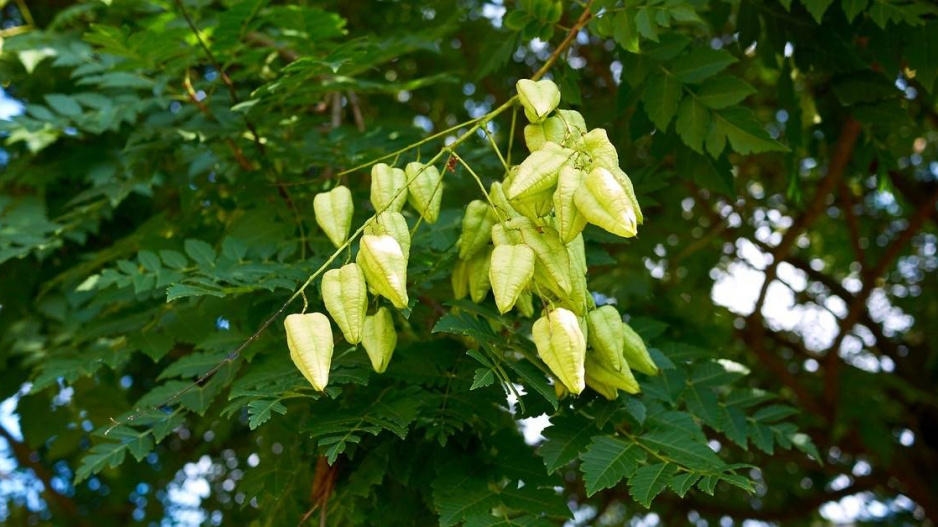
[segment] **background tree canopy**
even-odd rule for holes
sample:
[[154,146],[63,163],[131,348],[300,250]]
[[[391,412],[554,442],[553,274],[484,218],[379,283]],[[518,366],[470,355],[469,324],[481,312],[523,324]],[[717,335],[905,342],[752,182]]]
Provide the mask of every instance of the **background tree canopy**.
[[[0,122],[0,396],[0,521],[12,525],[232,524],[237,525],[615,525],[857,522],[928,523],[938,518],[938,335],[929,321],[938,319],[938,107],[938,7],[922,0],[772,0],[414,1],[126,0],[81,2],[0,0],[0,76],[9,118]],[[589,128],[605,128],[645,214],[637,237],[623,240],[590,225],[584,232],[590,291],[598,304],[612,301],[646,343],[662,374],[635,373],[643,392],[609,401],[589,389],[577,397],[562,393],[534,353],[532,318],[455,297],[450,284],[465,209],[488,188],[528,154],[514,85],[538,72],[558,83],[562,108],[580,111]],[[371,217],[370,165],[381,158],[400,167],[444,153],[436,165],[444,175],[443,209],[433,225],[404,208],[413,236],[408,267],[409,308],[393,313],[398,345],[386,373],[374,373],[365,353],[337,336],[329,387],[315,392],[290,360],[282,323],[285,314],[323,310],[318,277],[301,295],[295,294],[312,273],[350,261],[359,244],[337,252],[313,218],[313,196],[343,183],[353,191],[355,229]]]

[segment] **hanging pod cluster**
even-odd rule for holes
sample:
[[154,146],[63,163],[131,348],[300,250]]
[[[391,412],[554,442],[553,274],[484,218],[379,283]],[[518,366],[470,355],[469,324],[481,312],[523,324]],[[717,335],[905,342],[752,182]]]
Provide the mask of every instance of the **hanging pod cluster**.
[[631,369],[652,375],[658,372],[639,336],[625,324],[614,306],[596,307],[587,285],[587,266],[582,232],[589,223],[621,237],[634,237],[643,219],[629,176],[620,168],[617,151],[603,129],[588,130],[584,119],[577,111],[557,109],[561,92],[551,80],[517,82],[519,99],[529,122],[523,132],[530,154],[520,164],[509,168],[505,179],[492,184],[489,194],[490,202],[475,200],[466,207],[458,247],[458,259],[452,274],[453,293],[457,299],[468,296],[475,302],[482,302],[491,288],[498,309],[503,314],[515,308],[526,317],[534,316],[533,299],[536,294],[546,309],[533,325],[532,336],[539,355],[563,389],[578,395],[588,386],[607,398],[615,398],[619,390],[636,394],[640,389]]
[[[412,161],[403,170],[380,163],[373,166],[371,172],[371,202],[377,213],[365,223],[355,262],[327,271],[322,277],[321,292],[326,310],[349,344],[363,346],[376,373],[384,373],[398,343],[391,309],[381,305],[372,316],[367,314],[369,293],[384,298],[397,309],[408,308],[407,269],[411,245],[410,228],[401,212],[406,202],[428,223],[435,223],[439,216],[443,187],[441,174],[436,167]],[[284,322],[291,356],[295,364],[315,389],[321,391],[327,386],[333,351],[332,327],[328,317],[321,313],[290,314]],[[335,247],[340,248],[348,240],[354,209],[351,193],[347,187],[340,185],[329,191],[317,194],[313,201],[316,222]],[[489,287],[487,277],[485,282],[474,283],[475,299],[481,290],[482,298]]]

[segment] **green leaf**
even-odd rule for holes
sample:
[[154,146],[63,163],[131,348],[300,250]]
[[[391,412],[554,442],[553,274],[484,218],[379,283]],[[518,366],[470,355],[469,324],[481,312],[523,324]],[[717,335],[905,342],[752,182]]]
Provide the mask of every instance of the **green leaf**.
[[824,14],[833,2],[833,0],[801,0],[809,12],[818,24],[820,24]]
[[630,52],[634,53],[638,53],[639,49],[639,34],[635,27],[632,10],[627,9],[616,13],[613,22],[613,38],[621,47]]
[[658,41],[658,25],[651,13],[651,8],[647,7],[639,7],[635,16],[635,24],[638,31],[644,37],[656,42]]
[[675,461],[690,468],[703,471],[718,469],[724,465],[723,461],[713,452],[708,445],[678,430],[655,430],[643,435],[640,439],[642,443],[653,447],[662,451]]
[[693,49],[688,53],[679,57],[672,62],[670,72],[677,80],[687,83],[698,83],[718,73],[738,60],[725,50],[718,50],[707,47],[699,47]]
[[716,394],[713,390],[699,387],[695,383],[689,386],[685,395],[688,409],[709,426],[715,430],[720,431],[722,422],[720,416],[720,410]]
[[698,474],[690,472],[684,472],[674,476],[669,483],[669,487],[682,498],[686,495],[686,494],[700,478],[701,476]]
[[763,423],[771,423],[799,413],[798,410],[789,406],[781,405],[771,405],[760,409],[753,415],[753,420]]
[[191,239],[187,239],[184,244],[186,254],[196,262],[201,267],[210,268],[215,265],[216,253],[212,246],[205,242],[200,240]]
[[695,97],[685,97],[681,103],[678,111],[675,129],[686,144],[695,151],[699,153],[703,153],[703,145],[708,129],[710,118],[710,111]]
[[286,407],[281,403],[279,399],[259,399],[248,402],[248,409],[249,419],[248,423],[251,430],[253,430],[265,423],[272,417],[272,411],[282,415],[286,415]]
[[74,98],[60,94],[48,94],[44,96],[47,103],[53,109],[60,114],[67,117],[78,117],[82,115],[82,108]]
[[723,109],[738,104],[750,95],[755,93],[756,89],[748,83],[738,77],[729,75],[725,75],[707,79],[700,87],[697,93],[697,97],[702,104],[712,109]]
[[852,23],[858,15],[864,11],[868,7],[869,0],[841,0],[841,6],[846,16],[848,21]]
[[174,269],[183,269],[188,265],[188,261],[184,255],[176,251],[168,250],[161,250],[159,253],[161,259],[166,266]]
[[473,382],[469,390],[474,390],[482,387],[486,387],[494,384],[495,378],[493,369],[479,368],[475,372]]
[[578,457],[588,446],[592,437],[600,433],[589,422],[580,418],[560,416],[551,420],[552,424],[542,432],[546,440],[539,446],[539,452],[543,459],[548,473],[552,473],[565,466]]
[[744,449],[748,449],[747,437],[748,435],[748,425],[745,414],[737,408],[725,406],[721,408],[721,428],[725,436]]
[[660,463],[640,468],[628,479],[632,497],[637,501],[647,508],[650,507],[652,500],[669,485],[674,475],[677,471],[678,466],[668,463]]
[[544,514],[548,516],[567,518],[571,516],[569,508],[565,502],[563,496],[552,488],[540,488],[526,485],[520,488],[515,488],[510,485],[500,492],[500,496],[504,504],[511,509],[519,510],[535,514]]
[[771,455],[774,451],[773,436],[772,431],[768,426],[758,423],[753,422],[749,427],[749,436],[755,446],[764,452]]
[[676,112],[683,93],[683,85],[672,76],[662,72],[656,72],[648,79],[646,88],[643,97],[646,113],[658,129],[663,131],[667,129],[669,123]]
[[628,442],[608,436],[601,436],[593,439],[586,452],[581,455],[582,463],[581,467],[586,485],[587,495],[591,496],[602,489],[613,487],[620,481],[633,473],[640,463],[644,462],[646,455],[644,450],[634,442]]
[[762,128],[749,109],[740,107],[735,107],[713,113],[713,118],[706,142],[708,152],[714,157],[718,157],[723,150],[728,139],[732,149],[741,154],[759,153],[772,151],[787,152],[788,148],[770,137],[767,131]]

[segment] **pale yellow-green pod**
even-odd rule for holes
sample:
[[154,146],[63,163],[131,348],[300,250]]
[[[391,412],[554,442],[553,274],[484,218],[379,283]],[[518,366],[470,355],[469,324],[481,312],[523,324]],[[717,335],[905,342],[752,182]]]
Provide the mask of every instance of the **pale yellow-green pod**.
[[600,127],[592,130],[583,137],[583,151],[591,158],[593,166],[601,166],[611,171],[619,168],[619,161],[617,152],[614,146],[608,138],[606,131]]
[[534,81],[526,79],[521,79],[516,84],[516,88],[527,119],[533,123],[539,123],[546,119],[551,112],[556,108],[560,101],[561,97],[560,91],[556,84],[550,80],[546,80]]
[[400,212],[407,200],[407,192],[406,188],[407,178],[404,171],[398,168],[393,168],[384,163],[376,163],[371,170],[371,201],[377,213],[387,210]]
[[552,212],[553,208],[553,190],[551,189],[540,193],[523,198],[517,198],[510,201],[513,207],[523,216],[533,221],[537,221]]
[[568,254],[571,260],[572,269],[583,274],[586,274],[588,270],[585,252],[585,242],[581,233],[566,245]]
[[610,170],[619,182],[622,187],[625,191],[633,205],[637,220],[639,225],[643,224],[643,215],[634,191],[633,185],[627,174],[616,166],[615,168]]
[[407,264],[407,259],[404,255],[398,242],[390,235],[363,235],[360,241],[360,246],[356,261],[364,273],[367,282],[374,290],[378,294],[388,299],[397,309],[403,309],[407,307],[409,300],[406,288]]
[[530,124],[524,127],[524,134],[526,145],[531,152],[538,150],[547,142],[551,142],[575,149],[583,149],[583,137],[586,133],[586,126],[582,115],[572,110],[557,110],[555,115],[538,124]]
[[320,193],[314,196],[313,204],[315,219],[317,223],[335,247],[341,247],[347,239],[351,225],[354,207],[350,190],[346,187],[340,185],[328,192]]
[[589,330],[588,344],[595,350],[595,358],[610,370],[618,371],[625,367],[625,360],[623,356],[623,351],[625,336],[621,316],[614,306],[606,305],[590,311],[587,315]]
[[468,205],[462,221],[462,231],[457,244],[459,248],[459,258],[466,260],[470,259],[486,247],[491,240],[491,233],[492,227],[497,221],[494,211],[484,200],[473,200]]
[[423,218],[427,223],[432,224],[437,221],[440,210],[442,194],[442,177],[438,169],[434,165],[426,166],[418,162],[411,162],[405,166],[405,173],[408,183],[408,202]]
[[469,271],[470,269],[469,260],[456,259],[451,275],[451,283],[455,299],[460,300],[469,295]]
[[327,311],[339,327],[348,343],[355,345],[361,341],[361,336],[367,305],[367,287],[363,271],[356,263],[349,263],[340,268],[327,271],[323,276],[321,287],[322,297]]
[[534,315],[533,294],[530,289],[524,289],[518,297],[515,303],[515,306],[524,317],[529,318]]
[[381,306],[375,314],[365,318],[362,339],[362,344],[372,364],[374,371],[380,374],[385,371],[395,350],[397,342],[397,335],[390,310]]
[[495,247],[491,257],[489,276],[497,307],[502,314],[511,310],[514,306],[522,292],[528,285],[533,277],[535,260],[534,250],[525,245],[501,245]]
[[626,363],[630,368],[643,373],[654,376],[659,374],[659,370],[648,352],[646,347],[641,337],[627,324],[623,322],[624,341],[623,352]]
[[548,276],[556,283],[558,289],[565,294],[570,293],[571,287],[569,255],[556,230],[548,226],[530,226],[520,228],[522,239],[535,253],[537,262]]
[[328,383],[334,344],[331,326],[328,318],[320,313],[309,313],[307,314],[291,314],[285,318],[284,323],[291,359],[302,374],[317,391],[323,391]]
[[487,249],[475,255],[467,262],[468,272],[468,287],[471,300],[475,303],[481,303],[485,298],[491,286],[489,277],[489,273],[491,262],[491,249]]
[[577,272],[571,258],[571,288],[569,293],[560,297],[560,306],[565,307],[569,309],[579,316],[585,316],[593,305],[592,297],[588,290],[587,277],[584,273]]
[[504,186],[502,182],[495,181],[491,186],[489,193],[493,203],[497,209],[497,216],[503,219],[510,218],[519,217],[520,213],[512,206],[504,192]]
[[595,167],[586,177],[574,197],[576,206],[588,221],[609,232],[624,237],[634,237],[637,233],[638,217],[632,200],[612,172],[602,167]]
[[585,377],[586,385],[610,400],[615,400],[618,396],[618,389],[634,395],[641,392],[641,388],[627,365],[617,371],[606,368],[604,364],[598,360],[593,351],[588,351],[585,360]]
[[574,196],[586,175],[584,172],[568,164],[562,167],[559,174],[557,187],[553,194],[552,201],[557,223],[557,228],[563,242],[568,244],[577,237],[583,230],[587,223],[586,217],[581,214],[574,201]]
[[400,212],[390,211],[386,211],[370,219],[366,224],[364,234],[371,235],[390,235],[397,241],[400,246],[405,258],[409,258],[409,252],[411,245],[410,231],[406,219]]
[[556,184],[561,166],[572,160],[575,152],[571,150],[552,142],[547,142],[538,150],[532,153],[519,165],[517,174],[515,174],[511,183],[506,189],[506,196],[511,200],[529,197],[547,191],[551,191]]
[[558,379],[571,393],[578,394],[582,392],[585,387],[585,370],[586,342],[577,318],[571,311],[558,307],[534,322],[532,330],[534,340],[539,356]]
[[497,223],[492,227],[492,241],[495,246],[513,245],[523,243],[520,236],[520,232],[514,230],[510,230],[501,224]]

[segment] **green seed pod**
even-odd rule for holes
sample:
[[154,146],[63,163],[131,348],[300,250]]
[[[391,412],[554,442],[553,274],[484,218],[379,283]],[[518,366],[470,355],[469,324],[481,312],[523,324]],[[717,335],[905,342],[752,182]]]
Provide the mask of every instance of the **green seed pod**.
[[547,80],[534,81],[526,79],[517,81],[516,88],[527,119],[533,123],[539,123],[546,119],[549,114],[556,108],[560,101],[561,95],[558,87],[553,81]]
[[532,330],[534,340],[539,356],[558,379],[569,391],[575,394],[581,393],[585,386],[585,376],[584,367],[586,352],[586,343],[576,316],[571,312],[563,308],[559,308],[551,311],[546,315],[535,321]]
[[349,263],[340,268],[327,271],[323,276],[321,287],[322,297],[327,311],[342,331],[344,337],[348,343],[355,345],[361,341],[361,336],[367,305],[367,288],[363,271],[356,263]]
[[608,138],[606,131],[600,127],[592,130],[583,137],[583,150],[592,160],[593,166],[601,166],[611,171],[619,168],[619,161],[617,151]]
[[491,286],[489,277],[489,273],[491,262],[491,249],[487,249],[477,254],[467,262],[468,274],[468,287],[471,300],[475,303],[481,303],[485,298]]
[[409,251],[411,244],[411,240],[409,228],[406,220],[401,213],[393,211],[386,211],[376,216],[369,220],[365,227],[364,234],[369,235],[390,235],[397,241],[400,246],[405,258],[409,258]]
[[635,194],[632,182],[626,173],[616,166],[615,168],[610,170],[625,191],[631,202],[635,212],[637,219],[639,225],[643,224],[643,215]]
[[585,275],[588,271],[585,250],[585,242],[581,233],[566,245],[568,254],[571,260],[572,269]]
[[497,221],[494,211],[485,201],[473,200],[468,206],[462,221],[462,231],[457,244],[459,248],[459,258],[467,260],[479,253],[491,240],[491,233],[492,227]]
[[491,186],[489,193],[493,203],[497,210],[497,217],[504,218],[510,218],[519,217],[520,213],[514,209],[504,192],[504,186],[502,182],[495,181]]
[[406,165],[405,170],[406,177],[409,182],[408,189],[408,202],[423,218],[427,223],[432,224],[436,222],[439,216],[442,193],[442,177],[438,169],[434,166],[426,166],[418,162],[411,162]]
[[320,313],[310,313],[308,314],[291,314],[286,317],[284,323],[291,359],[303,375],[317,391],[323,391],[328,383],[334,344],[331,326],[328,318]]
[[545,226],[541,227],[528,226],[520,229],[523,242],[535,252],[537,267],[541,267],[546,275],[556,286],[557,290],[565,294],[569,294],[571,290],[570,267],[569,257],[565,247],[561,240],[557,231],[551,227]]
[[403,170],[391,167],[384,163],[378,163],[373,166],[371,172],[371,200],[376,212],[382,212],[388,210],[397,212],[401,211],[407,199],[407,193],[406,188],[407,178]]
[[623,352],[625,360],[628,366],[637,371],[644,373],[648,375],[655,376],[659,374],[659,370],[652,359],[641,337],[627,324],[623,322],[624,341]]
[[525,245],[501,245],[495,247],[491,257],[489,276],[498,309],[503,314],[512,309],[522,292],[530,282],[534,272],[535,256],[533,250]]
[[469,272],[470,268],[468,260],[457,259],[454,264],[451,276],[451,282],[455,299],[459,300],[469,295]]
[[614,234],[624,237],[632,237],[636,235],[638,220],[633,202],[617,178],[607,169],[600,167],[595,167],[587,176],[580,187],[575,193],[574,198],[576,206],[588,221]]
[[529,318],[534,315],[533,294],[529,289],[525,289],[520,293],[514,305],[523,316]]
[[403,309],[407,307],[409,301],[406,286],[407,261],[397,241],[391,235],[363,235],[360,241],[360,246],[356,261],[365,275],[366,281],[374,290],[378,294],[388,299],[397,309]]
[[584,119],[578,112],[570,110],[557,110],[555,115],[538,124],[530,124],[525,126],[524,131],[525,141],[529,151],[533,152],[540,149],[547,142],[552,142],[569,148],[582,149],[583,143],[583,137],[586,133],[586,127]]
[[561,167],[573,159],[575,152],[552,142],[547,142],[538,150],[532,153],[519,165],[518,170],[506,192],[507,197],[511,200],[530,197],[543,192],[551,191],[556,184]]
[[347,239],[351,224],[354,207],[350,190],[346,187],[340,185],[328,192],[318,194],[314,196],[313,204],[315,219],[317,223],[335,247],[341,247]]
[[595,351],[595,358],[607,368],[616,371],[621,370],[625,365],[623,354],[624,341],[625,337],[622,319],[616,308],[610,305],[606,305],[588,312],[587,317],[589,328],[589,336],[588,343]]
[[581,214],[574,201],[574,196],[586,174],[570,165],[564,165],[560,171],[557,187],[553,194],[552,200],[557,222],[557,228],[564,243],[569,243],[581,233],[587,224],[586,218]]
[[375,314],[365,318],[362,337],[362,344],[372,364],[374,371],[380,374],[385,371],[391,359],[397,343],[397,335],[390,310],[381,306]]
[[625,366],[619,371],[609,369],[591,352],[587,352],[585,362],[585,384],[610,400],[616,400],[619,390],[632,394],[640,393],[640,387],[629,368]]

